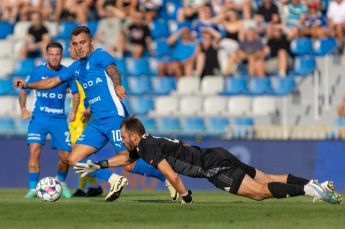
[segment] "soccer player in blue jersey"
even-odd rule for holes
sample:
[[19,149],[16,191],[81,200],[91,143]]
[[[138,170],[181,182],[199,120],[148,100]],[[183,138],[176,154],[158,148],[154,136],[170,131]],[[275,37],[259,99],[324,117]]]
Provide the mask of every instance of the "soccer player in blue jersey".
[[[38,89],[49,89],[75,79],[82,85],[92,114],[92,118],[87,127],[78,140],[75,147],[69,157],[69,164],[73,165],[79,161],[82,160],[95,153],[110,141],[112,144],[116,153],[129,154],[122,142],[120,131],[120,124],[127,115],[127,111],[121,100],[126,98],[126,90],[121,84],[121,77],[113,58],[110,54],[101,49],[94,50],[94,44],[89,29],[85,26],[78,26],[72,33],[71,44],[79,59],[74,62],[66,71],[62,72],[55,77],[44,79],[38,82],[30,83],[20,80],[14,82],[15,87]],[[125,177],[117,175],[108,170],[98,170],[88,175],[108,181],[110,184],[110,191],[104,200],[109,201],[113,201],[118,198],[123,188],[127,185],[128,181]],[[142,160],[138,160],[135,164],[128,165],[125,169],[131,172],[143,175],[157,178],[166,183],[166,185],[170,192],[172,199],[177,200],[179,195],[176,191],[159,171]]]
[[[38,182],[40,169],[39,162],[41,151],[48,133],[52,136],[52,148],[57,149],[60,159],[58,162],[58,170],[56,178],[62,183],[62,193],[64,197],[71,198],[72,195],[65,182],[65,180],[68,170],[68,157],[71,150],[70,135],[64,108],[65,98],[68,88],[70,88],[75,99],[79,98],[78,90],[74,80],[70,82],[64,83],[57,87],[49,90],[36,90],[36,100],[34,109],[31,118],[31,112],[27,110],[26,105],[27,94],[30,93],[30,89],[25,89],[20,92],[19,99],[22,119],[31,119],[28,129],[27,140],[30,150],[30,155],[28,164],[29,176],[29,191],[24,198],[32,198],[36,197],[36,193],[35,189]],[[33,71],[26,79],[26,83],[35,82],[45,78],[50,78],[62,72],[66,67],[61,65],[62,53],[62,47],[60,43],[52,42],[47,45],[46,50],[47,62],[36,67]],[[78,103],[74,103],[72,110],[69,117],[72,122],[75,118],[75,113],[77,109]]]

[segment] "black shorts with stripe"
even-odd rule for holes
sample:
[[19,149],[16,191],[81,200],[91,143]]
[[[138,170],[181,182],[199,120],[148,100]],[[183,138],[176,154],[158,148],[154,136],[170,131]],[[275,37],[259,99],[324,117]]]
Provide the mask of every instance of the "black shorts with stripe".
[[243,179],[246,174],[253,178],[255,177],[256,172],[255,168],[246,164],[242,162],[232,154],[228,151],[223,148],[210,148],[206,149],[202,149],[203,153],[203,159],[202,166],[205,173],[206,178],[218,188],[236,195],[241,184]]

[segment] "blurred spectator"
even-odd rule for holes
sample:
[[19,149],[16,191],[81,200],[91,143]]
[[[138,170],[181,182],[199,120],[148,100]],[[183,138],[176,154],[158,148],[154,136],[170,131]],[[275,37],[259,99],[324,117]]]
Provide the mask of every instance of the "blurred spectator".
[[45,54],[45,49],[50,40],[50,36],[48,30],[43,24],[42,18],[40,13],[36,12],[35,12],[31,14],[31,17],[32,25],[29,27],[28,32],[25,38],[24,45],[21,47],[20,52],[20,58],[23,59],[28,58],[26,57],[33,58],[40,57],[40,56]]
[[8,21],[12,23],[16,22],[19,11],[20,0],[8,0],[6,1],[0,1],[0,12],[1,20]]
[[325,18],[319,9],[319,4],[315,1],[313,1],[308,3],[308,13],[306,17],[304,29],[304,35],[314,38],[314,39],[323,38],[327,37],[327,22]]
[[289,34],[289,30],[285,27],[281,25],[273,25],[267,34],[267,38],[268,42],[267,43],[266,52],[269,56],[268,60],[265,61],[265,73],[271,74],[278,73],[279,76],[286,76],[288,68],[292,65],[293,61],[290,55],[290,44],[291,34]]
[[341,100],[341,104],[338,105],[337,109],[338,117],[341,118],[345,118],[345,97],[344,95],[342,102]]
[[254,28],[248,28],[245,33],[245,37],[243,41],[240,41],[239,50],[234,53],[229,59],[228,64],[226,68],[225,74],[228,75],[232,73],[237,76],[237,65],[243,61],[248,61],[248,72],[250,76],[254,76],[261,77],[265,76],[264,67],[264,61],[265,55],[264,46]]
[[126,17],[129,17],[130,15],[138,10],[138,0],[115,0],[117,1],[111,0],[105,0],[108,2],[114,2],[117,9],[118,9],[123,13],[124,13]]
[[251,19],[252,4],[252,0],[225,0],[224,2],[224,6],[223,10],[226,11],[231,10],[235,10],[236,12],[240,12],[243,19],[247,20]]
[[61,9],[57,9],[60,15],[56,15],[56,20],[71,21],[76,21],[81,24],[85,23],[88,21],[89,13],[89,9],[91,6],[93,2],[92,0],[85,0],[81,1],[77,0],[57,0],[57,2],[60,2],[58,7],[62,7],[62,11]]
[[143,13],[139,12],[132,12],[132,20],[129,24],[123,31],[123,32],[120,36],[119,49],[123,56],[128,50],[134,58],[140,58],[143,54],[146,49],[149,49],[151,52],[151,45],[152,41],[151,34],[150,30],[145,20],[144,21]]
[[219,42],[221,38],[221,34],[218,31],[211,28],[204,28],[202,32],[202,40],[199,46],[196,64],[197,62],[196,71],[198,76],[199,74],[201,78],[202,78],[207,75],[220,75],[220,70],[218,58],[218,54]]
[[198,14],[199,7],[194,7],[187,3],[190,1],[184,0],[183,1],[183,5],[182,7],[178,9],[177,18],[178,21],[181,22],[187,21],[191,21],[198,18]]
[[144,16],[146,21],[150,23],[151,22],[153,21],[162,5],[163,5],[163,1],[161,0],[139,0],[139,10],[143,12],[144,12]]
[[212,8],[208,5],[204,5],[200,7],[198,11],[198,19],[194,25],[194,26],[193,30],[197,33],[197,37],[199,40],[202,36],[202,32],[204,28],[209,27],[217,30],[218,28],[216,23],[218,22],[219,18],[217,17],[212,18]]
[[294,37],[298,36],[300,34],[303,29],[302,25],[304,24],[308,10],[306,6],[299,1],[301,0],[291,0],[287,5],[287,14],[286,25],[292,32]]
[[158,75],[173,75],[178,78],[184,76],[194,76],[194,67],[196,59],[196,53],[198,53],[197,48],[197,44],[196,39],[189,27],[186,26],[177,31],[173,34],[167,39],[167,43],[172,47],[171,61],[168,63],[159,63],[158,68]]
[[97,12],[98,16],[101,18],[113,16],[121,18],[125,18],[127,14],[116,6],[115,1],[111,0],[98,0],[95,5]]
[[114,56],[117,56],[118,48],[119,50],[118,44],[120,37],[121,32],[123,28],[123,24],[122,19],[125,15],[121,11],[117,10],[113,10],[116,8],[112,5],[106,5],[105,10],[105,18],[100,19],[98,24],[97,31],[94,37],[95,45],[106,50]]
[[242,41],[244,34],[243,35],[244,31],[243,21],[238,19],[238,14],[234,11],[227,11],[223,16],[221,23],[225,31],[225,37],[221,40],[219,45],[220,47],[218,53],[218,58],[221,69],[221,71],[223,74],[225,73],[228,60],[232,54],[238,50],[239,46],[239,42],[240,38]]
[[336,36],[338,43],[338,50],[340,54],[342,54],[344,50],[344,41],[345,21],[345,1],[343,0],[334,0],[330,2],[327,14],[328,21],[330,33],[332,36]]
[[262,4],[258,9],[256,13],[259,18],[259,20],[265,22],[266,24],[271,23],[279,23],[280,19],[279,18],[279,11],[277,5],[270,0],[263,0]]

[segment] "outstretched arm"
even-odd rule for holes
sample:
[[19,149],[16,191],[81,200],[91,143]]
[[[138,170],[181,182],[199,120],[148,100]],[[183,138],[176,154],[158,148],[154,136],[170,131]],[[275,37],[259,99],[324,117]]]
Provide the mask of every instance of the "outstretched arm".
[[62,84],[64,82],[57,76],[52,78],[47,78],[42,80],[30,83],[28,83],[21,79],[18,79],[14,81],[13,86],[16,87],[26,89],[24,88],[43,90],[47,90],[58,86]]

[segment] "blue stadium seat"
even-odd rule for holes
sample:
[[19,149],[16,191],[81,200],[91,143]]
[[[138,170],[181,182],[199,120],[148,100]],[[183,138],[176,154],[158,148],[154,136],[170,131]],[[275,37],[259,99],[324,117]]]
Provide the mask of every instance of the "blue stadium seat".
[[96,34],[98,25],[98,21],[88,21],[86,25],[89,27],[92,37]]
[[316,61],[314,57],[310,56],[301,56],[296,58],[295,58],[293,70],[289,72],[289,76],[306,76],[310,74],[316,70]]
[[170,53],[170,47],[167,43],[165,39],[159,39],[154,41],[154,56],[157,57],[164,57],[169,55]]
[[21,60],[16,62],[16,64],[15,71],[11,74],[17,76],[25,77],[32,72],[35,67],[35,60],[31,58],[29,58],[27,59]]
[[313,52],[313,48],[312,39],[310,38],[297,38],[292,41],[290,46],[291,50],[292,53],[298,56],[307,55],[311,55]]
[[138,116],[139,120],[140,119],[144,126],[146,131],[148,131],[148,132],[157,130],[156,119],[152,117],[142,116]]
[[122,75],[127,75],[126,67],[126,63],[124,59],[114,58],[115,63],[121,74]]
[[204,122],[203,118],[199,117],[186,117],[181,120],[181,124],[182,130],[188,133],[189,132],[201,132],[205,130],[204,123]]
[[186,44],[181,43],[183,42],[177,42],[171,52],[171,58],[174,60],[180,61],[184,61],[188,59],[194,55],[197,45],[197,43],[193,42]]
[[150,92],[151,88],[151,83],[149,78],[145,76],[139,76],[133,77],[127,77],[128,87],[128,95],[141,95]]
[[151,35],[154,40],[159,39],[157,38],[169,37],[170,33],[169,32],[169,28],[168,24],[165,20],[161,19],[159,19],[154,21],[153,21],[150,26],[151,31]]
[[219,94],[224,95],[234,95],[245,94],[247,91],[247,79],[242,78],[238,78],[230,77],[226,79],[224,91]]
[[238,138],[248,138],[248,136],[251,136],[254,132],[252,128],[254,125],[254,121],[252,118],[248,117],[239,117],[234,119],[232,123],[232,128],[233,126],[232,133],[231,131],[233,137]]
[[15,126],[14,121],[12,118],[4,117],[0,117],[0,132],[3,133],[8,133],[6,132],[11,131],[15,130]]
[[4,95],[9,94],[13,91],[12,82],[12,80],[0,80],[0,95]]
[[9,35],[13,33],[13,25],[11,23],[4,21],[0,21],[0,39],[4,39]]
[[15,123],[15,127],[16,131],[18,131],[20,133],[26,133],[28,129],[28,127],[30,120],[27,120],[17,119]]
[[54,38],[57,39],[70,39],[72,31],[78,26],[78,23],[74,22],[61,22],[58,28],[58,35]]
[[168,132],[179,131],[181,129],[180,125],[180,121],[178,117],[162,117],[157,119],[157,124],[158,130],[164,132]]
[[313,49],[313,54],[317,56],[324,56],[333,53],[336,49],[336,43],[337,43],[336,39],[332,38],[326,38],[324,39],[320,39],[314,42]]
[[145,75],[149,75],[150,71],[148,62],[146,58],[141,58],[137,59],[133,58],[127,58],[126,61],[126,66],[127,74],[133,76]]
[[290,93],[295,87],[296,83],[294,79],[290,78],[283,78],[275,77],[271,79],[272,93],[274,95],[286,95]]
[[267,78],[252,78],[249,82],[248,86],[248,90],[249,94],[254,95],[260,95],[267,94],[271,93],[271,84],[269,79]]
[[175,20],[177,19],[177,15],[178,9],[182,6],[181,2],[173,1],[171,1],[167,0],[169,1],[164,1],[163,10],[163,15],[162,15],[165,19],[170,20]]
[[155,95],[166,95],[170,94],[171,91],[176,89],[176,78],[174,77],[155,77],[151,78],[151,86],[152,90],[151,93]]
[[212,132],[222,132],[226,131],[226,128],[229,124],[229,119],[225,117],[211,117],[207,119],[206,119],[205,123],[205,127],[207,131]]
[[133,115],[144,115],[146,114],[153,109],[154,103],[152,98],[148,96],[143,96],[145,97],[139,96],[132,96],[128,98],[129,102],[129,108]]

